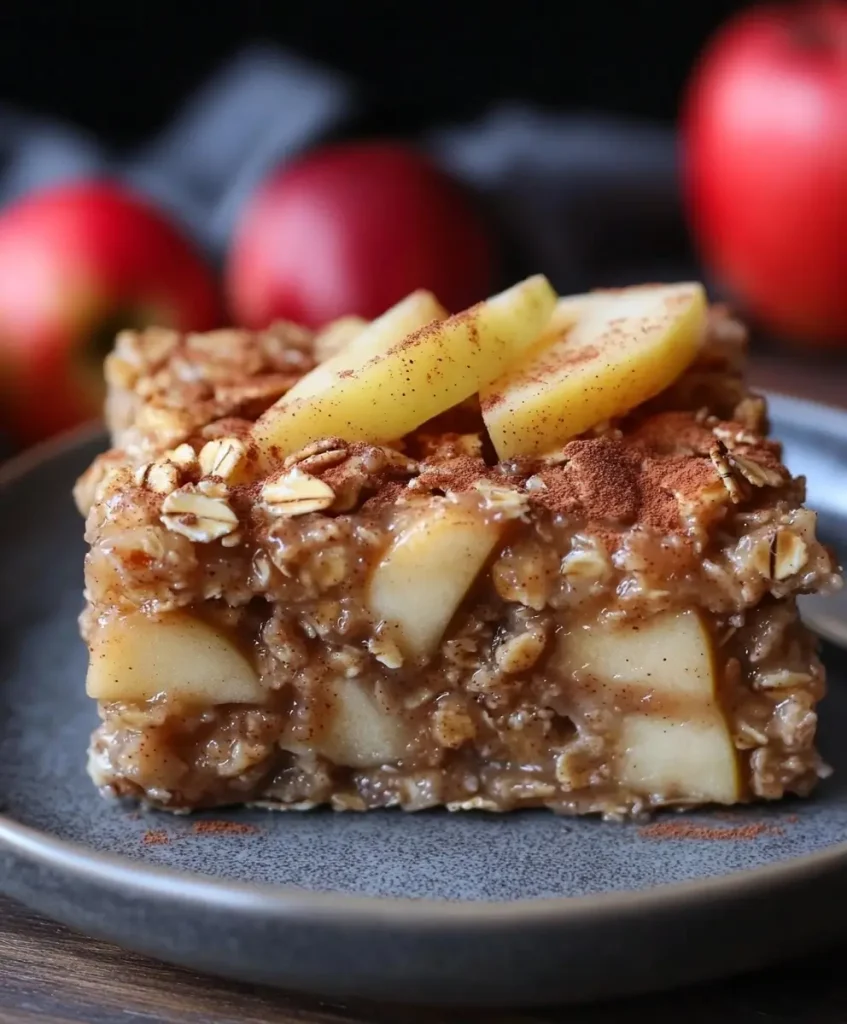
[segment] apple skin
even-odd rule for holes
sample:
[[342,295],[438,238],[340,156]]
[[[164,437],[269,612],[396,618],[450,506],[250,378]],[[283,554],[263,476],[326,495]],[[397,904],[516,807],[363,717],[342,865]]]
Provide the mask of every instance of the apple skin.
[[124,189],[106,181],[86,181],[38,191],[0,212],[0,415],[19,443],[30,444],[101,414],[103,396],[102,361],[118,328],[157,324],[183,330],[207,330],[220,324],[220,306],[213,276],[185,238],[157,210]]
[[754,8],[729,22],[708,47],[693,77],[683,110],[684,185],[691,222],[707,264],[754,314],[781,336],[825,345],[847,344],[847,3],[830,1],[805,5]]
[[428,289],[453,313],[488,296],[492,283],[492,259],[488,236],[471,203],[457,186],[414,150],[392,142],[332,145],[313,152],[272,174],[248,202],[234,236],[227,267],[227,290],[234,321],[250,328],[262,328],[276,318],[292,319],[315,329],[338,317],[354,314],[372,320],[417,288]]

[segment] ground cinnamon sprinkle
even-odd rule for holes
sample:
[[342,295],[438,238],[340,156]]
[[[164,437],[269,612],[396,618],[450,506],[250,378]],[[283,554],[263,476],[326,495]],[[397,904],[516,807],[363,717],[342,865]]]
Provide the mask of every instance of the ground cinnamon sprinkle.
[[163,830],[147,830],[142,838],[142,842],[146,845],[164,845],[168,844],[169,840],[168,834]]
[[593,520],[631,522],[637,517],[639,502],[639,490],[636,466],[622,442],[605,438],[571,442],[564,447],[563,454],[568,460],[565,470],[572,479],[586,514]]
[[[632,443],[642,447],[647,454],[665,455],[696,454],[707,455],[711,446],[714,442],[714,435],[711,429],[695,419],[689,411],[659,412],[640,421],[630,437]],[[738,425],[727,423],[729,429],[743,429]]]
[[421,473],[416,482],[415,490],[447,490],[457,493],[467,491],[477,482],[487,478],[491,475],[483,460],[473,456],[461,456],[442,462],[425,462]]
[[657,839],[686,839],[720,841],[735,840],[751,840],[764,835],[782,835],[784,830],[780,827],[759,822],[737,826],[719,827],[699,825],[689,821],[678,822],[658,822],[639,828],[638,834],[644,838]]
[[493,393],[481,399],[480,404],[483,411],[489,411],[496,408],[505,402],[505,395],[501,393]]
[[[431,420],[405,439],[410,458],[417,458],[421,473],[410,482],[402,471],[390,466],[373,476],[361,497],[368,512],[393,505],[410,489],[417,493],[463,493],[483,479],[524,492],[526,479],[533,475],[542,485],[524,493],[532,505],[552,513],[585,517],[594,532],[608,530],[612,548],[617,542],[616,528],[638,526],[684,537],[687,530],[680,513],[681,503],[696,507],[702,492],[721,484],[707,450],[714,440],[713,429],[698,422],[691,412],[657,412],[629,426],[603,436],[578,438],[565,444],[556,463],[528,456],[524,466],[508,469],[516,460],[496,465],[473,455],[446,456],[428,451],[425,440],[451,433],[485,435],[478,406],[464,404]],[[249,521],[250,508],[258,499],[257,485],[232,487],[231,502],[243,521]],[[336,491],[345,487],[350,470],[347,459],[320,472],[320,478]],[[373,446],[363,442],[339,442],[349,456],[366,456]],[[427,325],[405,339],[404,345],[413,344],[434,327]],[[757,460],[768,443],[760,438],[754,447]]]
[[199,835],[242,835],[258,833],[259,829],[255,826],[242,823],[223,820],[204,820],[193,823],[192,832]]
[[693,501],[711,484],[716,481],[716,473],[711,461],[694,456],[673,456],[661,458],[646,458],[641,467],[641,519],[646,524],[669,532],[679,526],[679,504],[677,496]]
[[362,510],[369,512],[393,507],[407,490],[405,483],[393,481],[381,485],[378,491],[367,499],[362,506]]
[[571,513],[577,511],[580,506],[580,498],[574,483],[568,474],[560,466],[543,470],[536,474],[544,484],[544,489],[532,492],[530,499],[533,504],[541,506],[555,513]]

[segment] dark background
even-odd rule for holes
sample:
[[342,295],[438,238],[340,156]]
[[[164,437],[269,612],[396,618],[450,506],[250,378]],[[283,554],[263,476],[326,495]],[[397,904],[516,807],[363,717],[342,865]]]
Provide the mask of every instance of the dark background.
[[572,110],[601,110],[671,122],[692,63],[709,34],[729,13],[749,5],[727,0],[519,0],[495,3],[432,3],[296,0],[171,0],[171,4],[130,2],[65,4],[49,0],[2,0],[0,7],[0,100],[77,123],[117,146],[130,146],[162,126],[174,105],[242,44],[259,40],[277,42],[348,73],[373,101],[368,130],[412,131],[427,120],[463,120],[500,97],[530,98],[547,107]]

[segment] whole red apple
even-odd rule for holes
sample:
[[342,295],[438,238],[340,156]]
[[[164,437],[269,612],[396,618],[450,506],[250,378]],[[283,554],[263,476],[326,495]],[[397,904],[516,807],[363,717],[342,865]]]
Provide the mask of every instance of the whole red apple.
[[314,327],[349,313],[373,319],[416,288],[429,288],[449,310],[459,310],[489,294],[492,270],[489,240],[480,220],[462,191],[416,151],[394,143],[343,144],[315,151],[273,174],[249,201],[234,237],[227,268],[227,287],[235,321],[255,329],[283,317]]
[[685,187],[693,226],[708,264],[752,311],[779,333],[822,344],[847,343],[847,3],[829,2],[755,8],[731,21],[715,38],[694,75],[683,113]]
[[213,328],[219,321],[219,303],[211,273],[183,236],[155,208],[110,182],[95,181],[50,188],[25,198],[0,212],[0,415],[21,443],[30,443],[100,414],[103,396],[102,361],[119,328],[158,324],[184,330]]

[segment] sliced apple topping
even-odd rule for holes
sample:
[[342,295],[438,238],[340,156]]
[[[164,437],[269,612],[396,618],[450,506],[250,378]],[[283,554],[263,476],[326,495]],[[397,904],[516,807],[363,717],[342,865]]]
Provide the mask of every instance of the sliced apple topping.
[[561,301],[552,319],[552,327],[525,360],[509,368],[501,377],[481,388],[480,395],[485,422],[500,459],[547,451],[601,422],[623,414],[658,394],[676,379],[696,357],[706,327],[707,305],[703,287],[695,282],[664,286],[645,286],[590,294]]
[[368,326],[368,321],[360,317],[351,315],[340,318],[331,322],[321,329],[314,337],[313,346],[315,358],[319,362],[324,362],[338,354],[345,347]]
[[290,400],[312,396],[334,386],[341,374],[354,369],[373,358],[382,355],[404,338],[428,324],[446,318],[448,314],[430,291],[420,290],[411,294],[374,321],[356,329],[354,318],[336,323],[335,334],[348,334],[347,344],[340,344],[339,350],[298,381],[287,393],[286,398]]
[[[548,323],[557,298],[545,277],[536,276],[462,313],[428,324],[410,334],[399,333],[375,355],[365,343],[367,331],[350,343],[365,350],[347,364],[348,348],[338,354],[345,367],[317,387],[309,382],[310,374],[298,384],[299,393],[289,392],[257,421],[253,435],[260,448],[274,458],[288,455],[319,438],[332,436],[351,441],[388,441],[402,436],[475,394],[482,386],[499,376],[535,343]],[[325,370],[328,364],[322,364],[313,373]]]
[[606,626],[593,622],[560,637],[559,644],[562,668],[584,688],[586,701],[602,701],[620,720],[615,769],[615,780],[637,793],[682,801],[732,803],[740,798],[740,778],[735,750],[719,696],[719,674],[709,629],[698,612],[689,610],[662,614],[636,624]]
[[504,527],[502,523],[488,521],[474,506],[446,500],[420,509],[399,531],[385,554],[374,570],[368,588],[366,602],[375,620],[384,622],[396,629],[398,639],[405,653],[416,658],[426,658],[434,652],[457,609],[501,537]]
[[256,671],[248,659],[229,638],[209,624],[185,612],[172,612],[153,618],[137,613],[112,620],[99,630],[92,641],[86,691],[90,697],[104,701],[141,702],[162,695],[204,705],[216,705],[228,703],[262,704],[266,696]]

